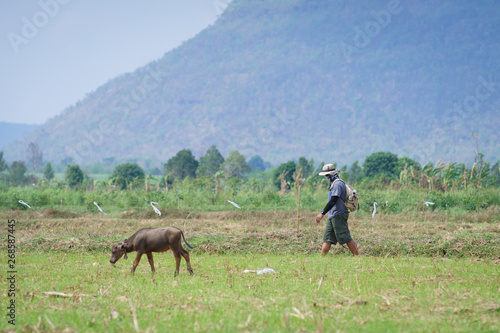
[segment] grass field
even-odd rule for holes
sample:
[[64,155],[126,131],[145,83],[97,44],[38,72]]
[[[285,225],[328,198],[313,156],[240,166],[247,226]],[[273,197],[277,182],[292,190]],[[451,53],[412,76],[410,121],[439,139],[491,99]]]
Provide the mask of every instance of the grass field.
[[[0,324],[0,331],[95,332],[279,332],[498,332],[500,328],[500,228],[498,222],[499,208],[495,206],[483,210],[457,215],[441,212],[381,214],[372,219],[370,214],[352,214],[350,218],[351,233],[358,243],[361,255],[353,258],[344,247],[335,246],[327,257],[319,257],[324,221],[319,225],[313,222],[315,212],[302,213],[298,232],[295,212],[194,212],[178,210],[165,211],[162,218],[145,211],[97,215],[45,210],[42,218],[30,211],[0,211],[6,235],[8,219],[16,219],[16,326],[10,325],[5,314]],[[195,276],[190,276],[182,260],[180,276],[174,278],[174,261],[170,253],[155,254],[156,276],[153,281],[147,260],[143,257],[134,277],[129,274],[132,259],[118,261],[114,266],[109,263],[111,245],[128,237],[141,227],[175,225],[184,230],[187,240],[194,248],[190,253]],[[2,308],[7,308],[7,259],[0,273],[2,284]],[[256,270],[270,267],[277,272],[259,275],[244,270]]]

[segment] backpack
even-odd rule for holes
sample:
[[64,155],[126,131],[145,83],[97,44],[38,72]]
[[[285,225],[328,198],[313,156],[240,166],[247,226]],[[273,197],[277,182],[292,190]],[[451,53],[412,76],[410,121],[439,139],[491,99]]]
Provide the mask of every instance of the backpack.
[[346,201],[342,200],[342,198],[340,198],[344,204],[347,209],[351,212],[355,211],[358,206],[359,209],[359,206],[357,192],[354,188],[350,185],[345,184],[345,182],[339,178],[334,181],[334,183],[337,181],[342,181],[346,186]]

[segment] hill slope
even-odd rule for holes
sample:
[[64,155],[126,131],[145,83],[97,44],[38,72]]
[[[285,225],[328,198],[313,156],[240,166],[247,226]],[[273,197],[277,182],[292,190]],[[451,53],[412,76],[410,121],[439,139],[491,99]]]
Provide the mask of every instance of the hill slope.
[[214,143],[224,155],[235,148],[248,157],[258,154],[275,164],[302,155],[320,160],[350,163],[377,151],[388,151],[414,158],[422,162],[442,160],[464,161],[473,159],[475,146],[471,133],[475,132],[480,148],[489,161],[500,158],[497,130],[499,126],[500,89],[498,85],[500,62],[497,52],[500,48],[500,5],[495,1],[398,1],[362,0],[349,2],[313,0],[235,0],[215,24],[155,62],[111,80],[6,150],[6,159],[16,159],[29,141],[39,142],[46,159],[59,161],[68,156],[78,163],[97,161],[107,157],[124,158],[151,158],[165,161],[183,148],[191,148],[197,157],[203,154]]

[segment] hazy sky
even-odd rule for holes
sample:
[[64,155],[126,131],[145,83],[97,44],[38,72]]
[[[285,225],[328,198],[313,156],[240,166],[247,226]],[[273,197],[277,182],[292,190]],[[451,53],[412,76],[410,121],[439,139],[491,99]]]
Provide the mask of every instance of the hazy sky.
[[148,62],[162,57],[164,53],[179,45],[213,23],[230,0],[104,0],[26,0],[20,1],[11,0],[0,2],[0,121],[20,123],[40,124],[59,113],[66,107],[73,104],[109,80],[123,73],[132,71]]

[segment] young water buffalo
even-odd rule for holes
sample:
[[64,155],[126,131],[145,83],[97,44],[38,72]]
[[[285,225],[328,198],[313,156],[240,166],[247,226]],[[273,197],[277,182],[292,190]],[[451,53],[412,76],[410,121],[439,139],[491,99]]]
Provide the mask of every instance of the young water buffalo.
[[129,238],[112,246],[112,254],[109,262],[114,265],[123,255],[126,260],[128,252],[138,251],[132,267],[131,272],[133,275],[143,253],[147,255],[149,263],[154,276],[155,271],[152,252],[165,252],[172,249],[176,263],[175,277],[179,274],[179,268],[182,255],[187,263],[187,269],[192,276],[193,272],[191,267],[189,254],[182,246],[181,241],[181,237],[189,248],[192,248],[185,240],[183,232],[179,229],[175,227],[160,227],[156,228],[145,228],[138,231]]

